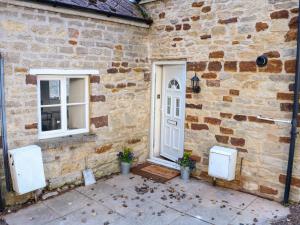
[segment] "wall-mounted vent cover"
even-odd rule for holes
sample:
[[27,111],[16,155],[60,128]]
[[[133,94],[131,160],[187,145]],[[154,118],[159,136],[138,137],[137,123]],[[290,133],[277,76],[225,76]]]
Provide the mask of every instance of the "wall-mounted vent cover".
[[210,176],[230,181],[235,179],[235,173],[237,154],[237,150],[218,146],[214,146],[210,151],[209,158],[209,170],[208,172]]
[[24,147],[16,149],[9,150],[9,160],[12,180],[13,182],[13,189],[19,194],[23,194],[42,188],[46,186],[44,171],[42,158],[41,147],[34,145]]

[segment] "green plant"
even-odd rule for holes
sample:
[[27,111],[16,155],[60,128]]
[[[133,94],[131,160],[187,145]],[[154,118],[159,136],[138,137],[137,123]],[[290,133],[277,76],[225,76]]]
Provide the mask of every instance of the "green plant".
[[132,148],[126,147],[124,147],[123,150],[124,151],[122,151],[117,154],[118,158],[121,162],[131,163],[133,161],[134,157],[134,155],[132,151]]
[[191,171],[192,170],[195,168],[196,161],[192,159],[191,158],[191,153],[187,152],[184,152],[183,157],[178,159],[177,163],[182,167],[189,167]]

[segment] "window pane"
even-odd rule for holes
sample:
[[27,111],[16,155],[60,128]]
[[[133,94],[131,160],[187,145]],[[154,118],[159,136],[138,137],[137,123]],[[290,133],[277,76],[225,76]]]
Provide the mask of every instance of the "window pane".
[[68,125],[68,129],[75,129],[86,128],[85,121],[85,105],[77,105],[75,106],[68,106],[67,111]]
[[171,111],[171,97],[168,97],[167,100],[167,114],[170,115]]
[[58,80],[51,80],[45,81],[47,80],[42,80],[41,82],[40,80],[40,85],[41,101],[41,105],[45,105],[60,104],[61,99],[60,92],[60,81]]
[[67,81],[67,103],[81,103],[85,102],[85,79],[83,78],[68,78]]
[[176,98],[176,116],[180,117],[179,116],[180,106],[180,99],[178,98]]
[[41,110],[42,126],[42,131],[48,131],[61,129],[61,108],[59,107],[42,107]]

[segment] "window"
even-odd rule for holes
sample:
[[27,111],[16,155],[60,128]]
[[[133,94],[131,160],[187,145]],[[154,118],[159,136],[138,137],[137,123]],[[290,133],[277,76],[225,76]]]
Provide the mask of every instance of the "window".
[[89,116],[89,107],[88,76],[38,76],[38,95],[39,137],[41,139],[64,136],[88,132],[89,128]]
[[173,79],[169,82],[168,87],[170,89],[178,89],[176,90],[180,89],[180,86],[177,80]]

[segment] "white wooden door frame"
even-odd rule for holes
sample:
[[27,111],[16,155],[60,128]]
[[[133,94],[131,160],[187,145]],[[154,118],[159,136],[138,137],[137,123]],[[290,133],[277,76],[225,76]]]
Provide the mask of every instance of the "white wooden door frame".
[[160,114],[160,109],[161,108],[157,109],[156,99],[157,95],[157,90],[159,90],[160,88],[160,95],[161,93],[161,86],[162,70],[158,68],[160,68],[165,65],[182,65],[184,68],[184,75],[186,80],[186,61],[181,60],[179,61],[169,60],[171,61],[158,61],[154,62],[152,66],[151,99],[151,116],[150,139],[150,157],[148,161],[168,167],[173,168],[178,170],[180,169],[179,165],[174,162],[162,159],[155,155],[155,148],[160,147],[160,142],[156,143],[155,142],[155,138],[157,141],[158,135],[156,134],[160,134],[160,125],[158,128],[157,124],[160,123],[160,118],[161,117],[157,118],[157,114]]

